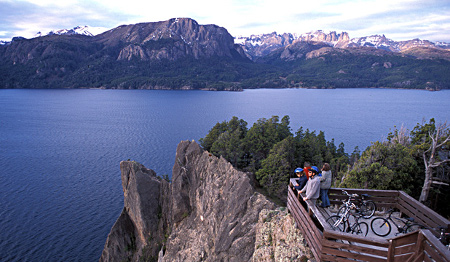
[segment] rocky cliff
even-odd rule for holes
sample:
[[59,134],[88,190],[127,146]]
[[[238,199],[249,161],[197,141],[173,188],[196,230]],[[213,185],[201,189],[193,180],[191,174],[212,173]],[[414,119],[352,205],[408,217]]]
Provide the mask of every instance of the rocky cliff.
[[130,60],[134,58],[142,60],[159,60],[164,59],[177,60],[183,57],[187,57],[191,56],[197,59],[204,57],[219,56],[233,57],[232,52],[241,52],[240,47],[234,44],[233,37],[229,34],[225,28],[214,25],[199,25],[195,20],[187,18],[176,18],[165,21],[120,26],[97,36],[93,39],[109,47],[120,47],[120,51],[116,60]]
[[105,245],[100,261],[121,261],[136,260],[140,257],[158,252],[164,236],[163,220],[161,222],[162,212],[162,200],[165,192],[167,192],[168,182],[157,177],[154,171],[146,168],[140,164],[133,161],[125,161],[120,163],[123,192],[124,192],[124,207],[119,217],[113,226],[107,239]]
[[[168,261],[259,261],[264,258],[267,262],[276,257],[299,258],[308,253],[304,248],[299,233],[295,228],[294,223],[285,211],[274,211],[275,205],[264,196],[255,191],[252,178],[249,174],[236,170],[225,159],[216,157],[203,150],[196,142],[183,141],[178,145],[171,183],[157,177],[155,173],[138,163],[127,161],[121,162],[122,184],[124,192],[124,208],[108,236],[100,261]],[[273,243],[267,240],[269,232]]]

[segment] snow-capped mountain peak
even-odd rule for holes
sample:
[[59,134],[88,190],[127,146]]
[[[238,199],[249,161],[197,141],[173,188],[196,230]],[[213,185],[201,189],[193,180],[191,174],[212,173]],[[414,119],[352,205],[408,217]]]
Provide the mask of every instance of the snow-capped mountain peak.
[[77,26],[71,29],[67,29],[53,30],[45,34],[41,32],[39,32],[34,36],[37,37],[49,35],[73,35],[77,34],[90,36],[94,36],[98,34],[102,33],[108,30],[107,28],[97,27],[92,27],[85,25],[87,26]]
[[249,37],[240,36],[235,38],[235,43],[240,44],[247,53],[252,57],[262,56],[278,48],[286,46],[297,42],[324,43],[332,47],[342,48],[357,47],[370,47],[395,52],[401,52],[413,48],[418,47],[433,48],[450,49],[450,44],[442,42],[433,43],[433,42],[426,40],[415,39],[403,41],[395,41],[386,37],[385,35],[374,35],[354,38],[350,38],[348,32],[337,33],[334,31],[327,33],[321,30],[300,34],[286,34],[280,35],[275,33],[259,35],[252,35]]

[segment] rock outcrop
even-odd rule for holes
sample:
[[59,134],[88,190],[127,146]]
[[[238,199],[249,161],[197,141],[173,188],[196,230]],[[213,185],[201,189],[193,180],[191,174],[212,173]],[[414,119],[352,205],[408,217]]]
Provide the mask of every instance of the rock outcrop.
[[287,211],[285,208],[279,208],[275,210],[262,210],[260,213],[258,222],[256,226],[256,232],[255,251],[252,258],[252,262],[261,262],[265,261],[269,262],[276,261],[305,261],[312,260],[313,256],[311,252],[306,246],[306,241],[296,226],[294,219]]
[[156,241],[149,243],[148,239],[154,236],[156,240],[162,241],[160,226],[161,208],[160,198],[162,189],[167,187],[167,182],[157,177],[155,172],[134,161],[124,161],[120,163],[123,192],[124,192],[124,207],[121,214],[115,223],[106,241],[105,246],[100,261],[112,261],[135,260],[142,255],[144,248],[151,249],[155,252],[159,249],[158,245],[152,244]]
[[141,259],[154,261],[159,255],[159,261],[251,261],[255,249],[256,225],[262,209],[274,209],[275,205],[254,189],[252,177],[248,174],[237,170],[223,158],[218,158],[203,150],[196,142],[184,141],[178,145],[171,183],[157,177],[154,172],[135,162],[126,161],[121,162],[122,182],[124,190],[124,209],[109,234],[100,261],[137,261]]

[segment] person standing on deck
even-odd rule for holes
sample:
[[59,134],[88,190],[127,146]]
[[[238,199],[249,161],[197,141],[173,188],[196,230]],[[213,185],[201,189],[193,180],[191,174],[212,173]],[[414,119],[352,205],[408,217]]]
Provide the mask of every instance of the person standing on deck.
[[320,193],[322,202],[320,206],[323,208],[326,208],[330,206],[330,203],[328,195],[328,191],[331,187],[331,185],[332,175],[330,166],[328,163],[324,163],[323,166],[322,171],[322,175],[319,180],[320,180]]
[[306,196],[302,199],[305,201],[310,199],[313,203],[315,205],[320,193],[320,181],[317,175],[319,173],[319,169],[316,166],[312,166],[309,171],[309,178],[305,186],[299,193],[306,193]]

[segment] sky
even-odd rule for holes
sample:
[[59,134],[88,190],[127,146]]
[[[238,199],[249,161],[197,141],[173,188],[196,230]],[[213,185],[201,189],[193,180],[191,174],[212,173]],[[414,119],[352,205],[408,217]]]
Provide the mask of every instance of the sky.
[[47,33],[52,30],[67,29],[86,25],[107,31],[120,25],[162,21],[178,17],[186,17],[194,19],[200,24],[214,24],[226,28],[232,36],[246,36],[276,32],[302,34],[322,29],[326,33],[332,31],[349,33],[350,38],[368,36],[378,34],[397,41],[419,38],[423,40],[450,42],[450,0],[217,0],[148,0],[144,1],[134,0],[0,0],[0,40],[9,41],[16,36],[28,38],[35,37],[38,32]]

